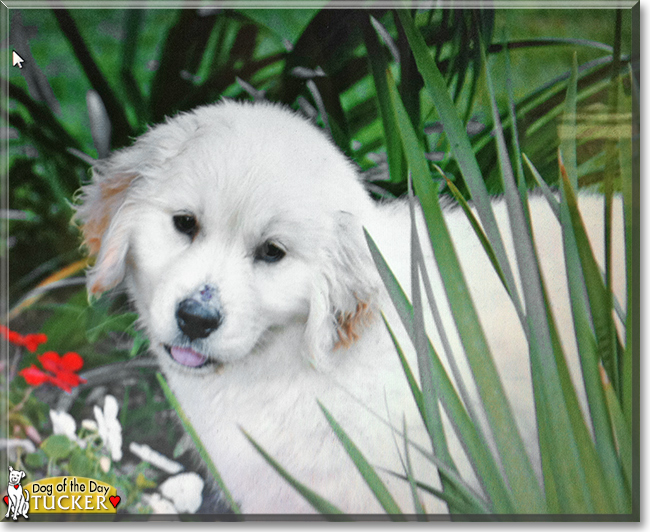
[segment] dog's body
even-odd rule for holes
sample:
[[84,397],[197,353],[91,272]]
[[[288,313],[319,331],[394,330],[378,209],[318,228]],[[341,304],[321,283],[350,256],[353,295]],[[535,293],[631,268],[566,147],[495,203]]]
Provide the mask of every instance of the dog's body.
[[21,514],[24,518],[28,519],[29,503],[29,494],[27,490],[23,490],[21,483],[21,479],[25,477],[25,471],[15,470],[9,465],[9,474],[7,495],[8,497],[8,509],[5,518],[8,518],[13,510],[12,518],[16,521]]
[[[402,438],[391,431],[388,422],[400,429],[404,418],[410,438],[429,450],[426,433],[392,342],[380,316],[383,311],[407,352],[410,344],[372,262],[361,228],[366,227],[406,290],[410,287],[410,219],[406,202],[377,205],[368,197],[354,169],[319,130],[290,112],[276,106],[223,103],[180,116],[148,132],[132,146],[96,166],[94,183],[86,187],[79,211],[88,247],[99,256],[89,276],[89,291],[98,294],[125,280],[156,354],[175,393],[231,492],[246,513],[293,513],[314,511],[266,462],[241,433],[243,428],[293,476],[346,512],[375,513],[382,510],[331,429],[316,400],[320,401],[374,465],[402,472],[396,442],[403,454]],[[532,459],[538,468],[534,411],[525,337],[513,306],[462,211],[451,210],[446,219],[494,357]],[[530,200],[536,240],[561,336],[569,352],[575,352],[558,224],[544,198]],[[583,214],[599,257],[601,199],[590,197],[581,199]],[[414,511],[408,483],[385,474],[384,479],[406,513]],[[414,469],[424,481],[435,485],[435,472],[429,462],[411,448]],[[455,330],[439,279],[432,274],[433,289],[448,331]],[[459,460],[461,473],[473,483],[471,472],[452,431],[447,430],[454,456]],[[494,205],[502,234],[509,235],[505,203]],[[444,505],[431,497],[424,502],[430,513],[446,511]],[[454,354],[463,352],[453,331],[449,337]],[[439,348],[438,333],[430,328],[431,341]],[[572,369],[576,378],[580,373],[574,357]],[[512,259],[512,245],[506,235],[506,246]],[[421,242],[427,239],[420,220]],[[417,361],[408,356],[417,374]],[[459,361],[463,375],[469,370]]]

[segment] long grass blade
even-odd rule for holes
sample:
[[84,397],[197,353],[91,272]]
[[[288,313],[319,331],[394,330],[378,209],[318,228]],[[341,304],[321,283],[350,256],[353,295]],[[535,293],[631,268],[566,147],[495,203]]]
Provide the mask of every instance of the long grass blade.
[[389,169],[390,182],[405,182],[406,176],[403,153],[389,96],[386,75],[387,63],[384,55],[384,51],[380,45],[377,35],[370,22],[366,20],[363,25],[364,38],[375,86],[377,101],[384,132]]
[[[447,459],[449,464],[454,463],[448,450],[439,404],[438,392],[434,382],[432,361],[428,351],[429,345],[424,323],[423,304],[420,289],[420,270],[424,260],[418,255],[419,247],[410,178],[409,179],[409,203],[411,223],[411,278],[413,318],[413,329],[414,335],[412,340],[415,348],[421,384],[425,418],[425,425],[429,433],[434,453]],[[451,489],[445,480],[441,478],[444,490]]]
[[[617,397],[613,390],[612,385],[601,364],[599,368],[608,408],[612,422],[612,426],[620,454],[622,469],[628,491],[632,492],[632,480],[633,476],[632,465],[632,456],[631,433],[629,426],[625,419]],[[622,511],[630,512],[629,507]]]
[[[450,468],[438,457],[422,448],[420,445],[412,441],[407,442],[411,446],[429,461],[437,467],[441,474],[455,488],[453,492],[449,491],[443,492],[440,490],[436,490],[438,494],[434,493],[437,497],[449,502],[452,502],[457,510],[461,508],[472,508],[471,513],[489,513],[494,511],[489,502],[462,478],[457,471]],[[381,468],[384,471],[395,476],[401,476],[396,472]],[[416,480],[416,484],[420,487],[422,487],[421,483]],[[462,504],[458,503],[462,500]]]
[[382,318],[388,331],[393,343],[395,347],[408,383],[417,406],[423,421],[426,422],[422,393],[400,345],[383,313],[382,314]]
[[[502,513],[514,513],[514,503],[496,464],[484,440],[479,434],[460,399],[441,362],[432,347],[428,350],[432,359],[436,386],[439,392],[440,399],[467,453],[473,468],[477,472],[477,476],[483,483],[486,492],[490,498],[495,512]],[[370,235],[366,231],[366,237],[371,255],[401,320],[409,336],[413,338],[412,308],[405,294]]]
[[521,154],[535,180],[559,222],[560,217],[560,211],[559,202],[548,185],[537,170],[526,154]]
[[[609,495],[595,508],[601,511],[613,502],[617,512],[624,512],[628,506],[627,498],[622,486],[622,479],[611,430],[611,421],[606,404],[598,368],[600,349],[591,327],[590,315],[594,319],[594,304],[599,304],[589,297],[589,303],[584,300],[585,286],[589,295],[589,285],[597,285],[599,281],[605,291],[602,277],[594,260],[591,271],[585,268],[586,255],[591,255],[591,250],[585,235],[578,235],[581,231],[576,229],[576,220],[581,219],[576,204],[572,200],[565,168],[560,164],[562,178],[566,188],[563,192],[564,200],[561,206],[561,216],[563,227],[565,255],[576,337],[589,409],[594,429],[596,450],[599,458],[598,462],[588,462],[599,467],[607,482]],[[593,494],[597,495],[597,486],[592,483]],[[597,272],[598,280],[588,280]],[[583,453],[591,449],[581,446]],[[595,471],[594,466],[585,472]],[[590,458],[586,456],[584,463]],[[595,319],[594,326],[598,327]]]
[[[446,502],[448,506],[456,509],[456,513],[467,515],[476,514],[487,514],[491,513],[489,508],[484,504],[476,504],[463,498],[441,490],[421,481],[415,480],[413,482],[415,488],[421,489],[433,495],[437,498]],[[405,481],[409,478],[404,475],[393,471],[386,470],[382,468],[385,472]]]
[[322,514],[330,516],[330,519],[334,521],[353,521],[350,517],[345,515],[340,509],[298,481],[293,477],[275,460],[244,430],[240,429],[244,435],[255,448],[270,465],[297,491],[309,502],[315,510]]
[[456,186],[437,165],[434,165],[435,169],[443,176],[449,189],[456,200],[463,210],[475,233],[501,281],[505,289],[509,290],[504,276],[493,249],[488,239],[466,200]]
[[[410,16],[407,11],[398,10],[399,19],[405,31],[419,70],[424,80],[426,87],[434,102],[456,160],[460,168],[464,180],[470,192],[486,234],[491,243],[512,294],[517,294],[513,276],[502,239],[491,206],[486,186],[464,126],[461,121],[449,93],[444,79],[430,55],[423,37],[417,30]],[[521,303],[517,300],[515,306],[521,309]]]
[[501,457],[509,472],[508,481],[516,496],[515,500],[521,512],[543,512],[543,499],[536,480],[495,366],[484,334],[474,307],[438,201],[437,192],[412,129],[393,86],[389,83],[407,160],[411,168],[417,194],[422,204],[434,253],[453,316],[489,420]]
[[568,82],[561,127],[559,132],[560,138],[560,151],[572,186],[576,191],[578,188],[578,178],[577,149],[576,144],[577,140],[577,127],[576,123],[577,111],[577,89],[578,73],[577,54],[574,52],[571,73]]
[[186,414],[161,373],[157,373],[156,376],[167,400],[175,410],[184,427],[185,431],[189,434],[193,441],[199,454],[208,468],[233,512],[236,514],[241,514],[239,507],[230,493],[222,478]]
[[388,425],[392,428],[391,433],[395,447],[397,453],[404,472],[408,481],[415,510],[421,516],[425,514],[421,501],[417,492],[417,487],[413,477],[413,473],[408,446],[408,438],[406,430],[406,415],[403,416],[403,433],[405,457],[403,458],[400,450],[400,446],[397,440],[397,433],[390,418],[390,408],[388,402],[387,394],[384,392],[384,400],[386,408],[387,418]]
[[[485,77],[489,94],[499,163],[519,272],[521,280],[528,321],[527,335],[531,348],[530,357],[541,356],[540,364],[550,369],[542,378],[543,385],[556,392],[560,386],[557,375],[552,369],[555,364],[544,292],[542,286],[539,265],[532,240],[532,232],[513,173],[500,120],[490,73],[484,55],[485,69]],[[518,476],[516,468],[521,466],[504,458],[504,464],[511,476],[521,483],[521,490],[531,490],[527,495],[540,503],[541,496],[536,490],[537,486],[532,468],[520,471]],[[564,404],[558,401],[553,407],[552,421],[557,428],[571,433],[563,413]],[[548,393],[545,398],[559,397]]]
[[[628,424],[632,426],[633,373],[634,359],[634,352],[633,348],[636,336],[636,323],[634,317],[634,302],[636,295],[634,288],[634,251],[635,247],[634,232],[634,217],[633,213],[634,205],[632,154],[632,130],[629,137],[622,136],[619,141],[619,152],[625,233],[626,285],[626,300],[627,306],[625,316],[625,349],[623,353],[621,365],[622,369],[621,389],[622,407]],[[630,73],[633,88],[635,82],[631,71]],[[619,90],[620,98],[623,99],[623,91]],[[621,109],[625,108],[624,102],[621,102]]]
[[565,168],[560,161],[560,175],[562,180],[563,192],[569,209],[570,219],[577,245],[581,265],[583,272],[589,300],[589,306],[598,344],[599,356],[605,368],[613,383],[616,381],[610,376],[618,374],[615,353],[622,352],[613,324],[613,317],[611,311],[611,299],[608,294],[597,263],[592,251],[584,225],[580,216],[575,195]]
[[[360,451],[341,426],[336,421],[325,407],[319,401],[318,404],[331,427],[367,484],[383,508],[387,513],[392,515],[401,514],[401,510],[381,479],[374,469]],[[404,520],[403,516],[402,518],[393,520]]]
[[417,491],[417,484],[413,476],[413,471],[410,456],[406,420],[404,416],[403,421],[403,438],[405,461],[405,470],[411,491],[415,510],[418,515],[425,515],[426,512]]

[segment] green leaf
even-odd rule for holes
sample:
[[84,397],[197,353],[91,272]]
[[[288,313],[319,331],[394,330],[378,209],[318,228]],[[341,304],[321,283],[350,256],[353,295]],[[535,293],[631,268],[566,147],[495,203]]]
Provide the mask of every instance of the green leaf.
[[417,491],[417,485],[413,475],[413,471],[410,456],[408,435],[405,415],[403,421],[403,440],[405,460],[405,468],[406,476],[408,480],[416,512],[419,515],[425,515],[426,513]]
[[[532,239],[532,232],[513,173],[501,124],[490,73],[483,47],[482,49],[487,87],[490,100],[499,164],[515,251],[523,291],[528,327],[526,331],[531,350],[530,354],[531,358],[537,354],[543,357],[540,363],[545,364],[552,355],[551,346],[544,293],[541,283],[541,275]],[[507,446],[500,447],[503,463],[513,490],[521,495],[537,512],[545,506],[531,465],[525,454],[523,443],[515,442],[515,453],[523,452],[523,456],[506,453]],[[550,382],[551,388],[556,383]],[[533,350],[532,344],[538,348]]]
[[450,191],[463,210],[475,233],[501,281],[505,289],[509,290],[504,276],[493,249],[478,221],[471,210],[469,205],[456,186],[437,165],[433,165],[436,169],[444,178]]
[[[429,352],[433,365],[435,384],[448,417],[464,445],[471,463],[492,502],[493,511],[501,513],[512,513],[514,509],[514,504],[497,466],[489,450],[485,439],[479,434],[478,429],[469,416],[452,383],[434,349],[430,347]],[[405,294],[370,235],[366,232],[366,237],[371,255],[401,320],[407,332],[412,340],[414,336],[412,314],[412,307]],[[442,463],[447,464],[451,463],[447,460]]]
[[31,469],[37,469],[42,468],[46,465],[47,461],[47,456],[42,449],[39,449],[35,452],[26,454],[23,460],[24,460],[26,466]]
[[[640,248],[638,240],[638,229],[635,234],[635,204],[634,193],[633,168],[632,164],[633,150],[632,139],[628,137],[621,137],[619,141],[619,152],[625,228],[626,290],[625,348],[622,358],[621,400],[624,414],[629,426],[632,426],[633,397],[634,349],[635,342],[638,337],[637,324],[635,313],[635,301],[638,296],[638,291],[634,290],[635,282],[634,264],[639,264],[638,256],[635,257],[635,248],[637,253]],[[632,104],[638,104],[637,95],[633,90]],[[630,67],[631,84],[634,88],[636,82]],[[623,99],[623,89],[618,92]],[[620,108],[626,108],[621,103]],[[635,133],[633,128],[631,134]],[[636,116],[640,116],[637,111]]]
[[370,64],[375,87],[379,112],[383,127],[391,182],[402,182],[406,181],[405,161],[389,94],[386,73],[388,65],[385,59],[384,49],[380,45],[379,40],[368,18],[365,16],[363,26],[364,36],[367,52],[367,56]]
[[65,435],[52,435],[43,441],[40,447],[51,460],[58,460],[67,458],[73,450],[78,446]]
[[330,516],[330,519],[334,521],[351,521],[352,519],[344,514],[340,509],[298,481],[293,477],[276,461],[244,430],[240,429],[244,435],[269,464],[309,502],[315,510],[322,514]]
[[221,476],[209,455],[190,421],[161,373],[157,373],[156,376],[168,402],[175,410],[182,423],[185,430],[191,437],[196,447],[199,454],[208,468],[214,479],[232,510],[236,515],[241,513],[239,507],[230,493]]
[[[419,71],[423,78],[427,89],[432,98],[464,180],[470,192],[480,218],[508,284],[510,293],[516,294],[515,282],[491,205],[486,186],[464,126],[459,117],[454,104],[450,96],[444,79],[432,58],[422,36],[417,30],[407,11],[398,10],[399,19],[405,31]],[[517,302],[515,307],[520,308],[521,304]]]
[[[613,501],[616,511],[625,511],[627,504],[611,432],[611,423],[606,407],[598,367],[598,361],[601,356],[601,350],[591,328],[590,314],[597,332],[598,326],[596,313],[598,304],[609,306],[611,320],[611,299],[607,301],[592,299],[594,292],[605,291],[601,275],[592,253],[580,216],[577,204],[564,167],[560,161],[560,171],[563,182],[563,201],[561,205],[561,217],[563,228],[565,255],[575,330],[586,393],[595,434],[596,448],[600,460],[594,463],[590,446],[582,445],[578,448],[583,454],[583,465],[587,474],[598,472],[606,478],[609,496],[603,495],[599,480],[595,477],[587,484],[596,503],[595,511],[605,511]],[[585,286],[589,297],[588,303],[584,300]],[[575,437],[580,437],[580,433],[575,433]]]
[[382,318],[388,331],[396,350],[413,396],[416,403],[423,421],[426,422],[422,393],[406,359],[402,350],[384,314],[382,312]]
[[564,197],[567,202],[571,225],[574,233],[589,300],[589,306],[596,334],[599,356],[610,378],[615,382],[614,378],[618,373],[616,362],[619,354],[623,348],[619,345],[613,322],[611,293],[606,289],[597,263],[592,251],[586,231],[578,209],[576,196],[565,168],[561,161],[560,166]]
[[[319,402],[317,403],[323,412],[328,422],[367,484],[385,511],[390,514],[401,514],[402,512],[392,496],[373,468],[358,448],[343,429],[336,421],[325,407]],[[397,520],[405,520],[401,518]]]
[[435,258],[461,341],[471,368],[502,459],[512,464],[511,473],[517,471],[516,478],[509,478],[509,482],[518,486],[523,491],[515,491],[515,503],[521,512],[542,511],[543,502],[527,455],[499,377],[475,309],[438,201],[437,189],[432,180],[421,151],[418,147],[412,128],[393,85],[389,83],[407,160],[411,169],[416,192],[421,201]]
[[525,154],[522,154],[523,158],[528,166],[529,169],[535,180],[545,197],[555,216],[559,221],[560,215],[560,211],[559,202],[548,185],[544,180],[533,164]]
[[[616,395],[604,369],[600,366],[602,382],[607,404],[608,411],[612,420],[612,425],[619,450],[622,468],[625,478],[627,488],[631,493],[633,476],[632,465],[632,451],[631,432],[628,424],[626,421]],[[621,511],[630,513],[630,506]]]
[[87,455],[86,451],[78,447],[71,453],[68,464],[68,471],[70,475],[88,477],[93,477],[98,467],[98,461],[94,461]]
[[560,140],[560,151],[572,186],[576,191],[578,188],[577,153],[577,128],[576,124],[577,106],[577,82],[578,76],[577,53],[574,53],[571,74],[568,84],[564,110],[561,125],[559,132]]

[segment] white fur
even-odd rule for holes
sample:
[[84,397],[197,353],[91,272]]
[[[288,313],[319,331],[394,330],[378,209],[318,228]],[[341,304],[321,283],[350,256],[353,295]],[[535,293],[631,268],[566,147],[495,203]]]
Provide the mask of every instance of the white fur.
[[[133,145],[96,166],[94,183],[85,189],[78,217],[87,224],[86,239],[98,258],[88,277],[90,290],[96,293],[112,288],[124,279],[169,382],[232,493],[246,513],[292,513],[313,511],[300,495],[273,471],[240,432],[243,427],[293,476],[347,512],[373,513],[382,511],[319,410],[317,399],[327,408],[373,464],[402,472],[393,435],[385,420],[400,428],[405,417],[410,437],[428,448],[426,435],[393,346],[379,315],[385,313],[407,351],[409,344],[371,260],[361,227],[372,235],[406,289],[410,287],[409,215],[405,202],[378,205],[369,198],[352,166],[320,131],[289,111],[272,105],[245,105],[226,102],[179,116],[149,131]],[[531,457],[538,468],[534,413],[525,338],[512,305],[461,210],[445,213],[473,297]],[[181,336],[175,317],[177,303],[206,283],[217,287],[225,319],[211,335],[192,346],[224,365],[217,370],[185,368],[172,360],[162,345],[178,343]],[[565,348],[575,354],[558,224],[543,198],[530,200],[537,245]],[[601,252],[600,199],[588,196],[580,202],[599,257]],[[254,249],[268,237],[280,242],[288,253],[274,265],[254,260]],[[438,277],[430,267],[434,289],[455,354],[462,352]],[[350,347],[337,347],[339,322],[359,311],[359,303],[365,304],[372,316],[361,315],[352,325],[359,338],[344,338]],[[181,211],[196,215],[200,229],[194,241],[175,229],[171,218]],[[407,484],[386,474],[384,479],[406,513],[414,511]],[[433,467],[411,448],[418,477],[435,485]],[[495,211],[512,261],[505,204],[496,202]],[[463,474],[471,480],[471,473],[452,431],[446,430]],[[443,503],[422,495],[429,513],[446,511]],[[431,340],[441,353],[438,333],[430,329]],[[580,378],[574,355],[571,362],[574,378]],[[622,260],[623,253],[617,248],[614,257]],[[413,371],[418,366],[410,354]],[[420,236],[427,239],[420,222]]]

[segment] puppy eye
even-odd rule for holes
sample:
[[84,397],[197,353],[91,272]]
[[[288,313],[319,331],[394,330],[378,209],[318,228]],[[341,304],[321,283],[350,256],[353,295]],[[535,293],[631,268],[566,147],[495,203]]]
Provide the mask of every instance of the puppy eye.
[[262,245],[258,247],[255,253],[255,260],[259,260],[263,261],[267,263],[274,263],[280,261],[287,253],[277,245],[270,241],[266,241]]
[[193,215],[185,214],[182,214],[173,216],[173,220],[176,230],[193,238],[196,234],[198,230],[198,227],[196,219]]

